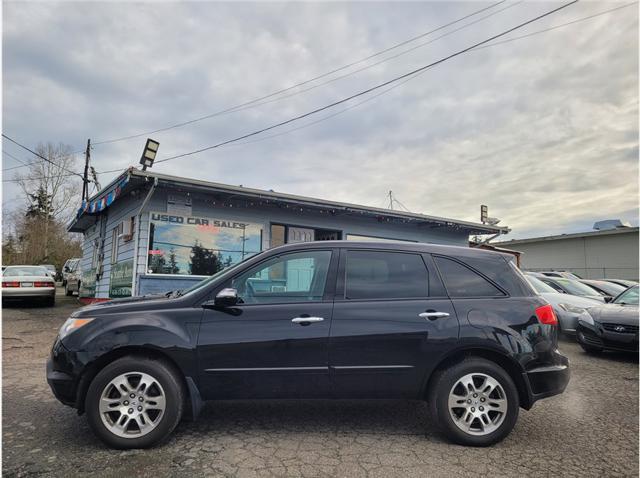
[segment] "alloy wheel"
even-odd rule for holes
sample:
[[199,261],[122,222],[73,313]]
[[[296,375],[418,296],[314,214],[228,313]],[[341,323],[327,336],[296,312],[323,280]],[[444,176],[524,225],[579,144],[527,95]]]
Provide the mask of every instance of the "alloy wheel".
[[160,423],[166,408],[166,399],[164,391],[158,380],[148,374],[140,372],[129,372],[117,376],[108,383],[101,393],[99,405],[100,416],[105,427],[113,434],[124,438],[137,438],[145,435],[152,431]]
[[457,427],[467,434],[480,436],[489,434],[497,430],[504,421],[507,413],[508,403],[507,397],[503,387],[495,378],[483,373],[472,373],[464,376],[457,381],[450,391],[448,399],[448,407],[450,415]]

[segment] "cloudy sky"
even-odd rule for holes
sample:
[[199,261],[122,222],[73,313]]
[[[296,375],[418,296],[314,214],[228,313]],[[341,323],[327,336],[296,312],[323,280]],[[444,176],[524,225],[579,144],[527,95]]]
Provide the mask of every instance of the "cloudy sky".
[[[480,204],[488,204],[491,214],[513,229],[510,238],[589,230],[596,219],[619,218],[638,224],[638,4],[596,18],[457,56],[374,98],[381,90],[289,125],[235,144],[155,165],[154,171],[381,207],[389,190],[411,211],[477,221]],[[3,132],[33,149],[39,142],[61,142],[81,151],[89,138],[95,142],[144,133],[214,113],[305,81],[364,58],[492,5],[480,2],[272,3],[185,3],[3,2]],[[159,159],[196,150],[285,120],[343,98],[447,56],[563,4],[550,2],[504,2],[472,17],[343,70],[269,98],[270,102],[150,135],[161,143]],[[100,172],[137,165],[147,135],[133,139],[96,145],[92,152],[93,166]],[[618,7],[625,3],[582,1],[500,39],[517,37]],[[17,168],[3,173],[3,212],[21,204],[13,178]],[[30,160],[27,152],[5,142],[2,151],[23,160]],[[3,169],[20,164],[3,153]],[[101,184],[107,184],[117,173],[100,174]]]

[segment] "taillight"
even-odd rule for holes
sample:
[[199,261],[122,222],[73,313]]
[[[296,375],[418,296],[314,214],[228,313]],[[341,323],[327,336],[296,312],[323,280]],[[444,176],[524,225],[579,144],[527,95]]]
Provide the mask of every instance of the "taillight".
[[538,319],[541,324],[552,325],[557,325],[558,323],[557,318],[551,305],[548,304],[543,306],[536,308],[535,312]]
[[20,282],[16,281],[6,282],[3,281],[2,283],[2,287],[10,288],[11,287],[20,287]]
[[54,284],[50,282],[34,282],[34,287],[54,287]]

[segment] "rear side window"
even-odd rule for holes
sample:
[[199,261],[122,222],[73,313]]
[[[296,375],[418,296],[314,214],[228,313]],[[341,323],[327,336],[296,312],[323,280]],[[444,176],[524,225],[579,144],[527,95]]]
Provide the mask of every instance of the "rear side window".
[[418,254],[371,251],[348,251],[346,265],[346,299],[386,299],[423,298],[429,295],[428,273],[422,257]]
[[443,257],[433,256],[450,297],[462,298],[467,297],[488,297],[505,296],[500,290],[483,277],[474,271],[456,261]]

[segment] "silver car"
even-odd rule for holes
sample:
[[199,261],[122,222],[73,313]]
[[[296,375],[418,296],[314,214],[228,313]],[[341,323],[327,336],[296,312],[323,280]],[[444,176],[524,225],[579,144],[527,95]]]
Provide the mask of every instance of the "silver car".
[[64,287],[67,283],[68,276],[75,271],[78,267],[81,259],[79,258],[71,258],[66,261],[63,266],[62,271],[62,284]]
[[2,276],[2,295],[3,301],[20,300],[31,302],[38,300],[44,301],[47,306],[55,306],[55,283],[53,279],[45,268],[41,266],[25,266],[9,266],[4,269]]
[[559,328],[562,333],[575,335],[579,318],[584,314],[588,314],[588,310],[593,307],[603,306],[601,301],[585,297],[576,296],[565,293],[560,293],[536,277],[527,274],[525,277],[536,291],[551,305],[558,319]]

